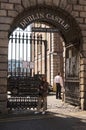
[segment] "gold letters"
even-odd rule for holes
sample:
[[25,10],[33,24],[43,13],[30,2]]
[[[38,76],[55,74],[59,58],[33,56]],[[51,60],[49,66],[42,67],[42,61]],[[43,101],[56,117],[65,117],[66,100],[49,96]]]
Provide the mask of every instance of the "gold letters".
[[70,25],[69,24],[65,22],[65,20],[58,16],[50,13],[42,13],[38,12],[40,13],[35,13],[30,15],[30,14],[21,21],[20,24],[21,27],[24,28],[28,25],[37,20],[47,20],[45,21],[49,20],[47,21],[52,20],[52,22],[54,22],[58,23],[66,32],[70,27]]

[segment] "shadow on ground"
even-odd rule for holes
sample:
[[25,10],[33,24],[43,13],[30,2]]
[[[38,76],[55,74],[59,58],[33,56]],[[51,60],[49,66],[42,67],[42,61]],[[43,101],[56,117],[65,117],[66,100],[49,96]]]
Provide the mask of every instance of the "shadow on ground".
[[76,117],[66,115],[53,112],[51,112],[47,111],[45,115],[40,114],[34,115],[34,111],[30,111],[25,113],[24,112],[20,114],[16,113],[12,113],[5,115],[1,115],[0,118],[0,130],[86,130],[86,121],[85,119],[75,118]]

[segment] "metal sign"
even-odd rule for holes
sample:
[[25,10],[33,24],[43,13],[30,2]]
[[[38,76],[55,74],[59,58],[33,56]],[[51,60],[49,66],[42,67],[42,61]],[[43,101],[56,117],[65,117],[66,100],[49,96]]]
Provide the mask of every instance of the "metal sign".
[[54,32],[52,33],[58,32],[58,29],[52,28],[43,28],[37,27],[33,27],[31,28],[32,32]]
[[30,62],[30,69],[34,69],[34,63],[32,62]]

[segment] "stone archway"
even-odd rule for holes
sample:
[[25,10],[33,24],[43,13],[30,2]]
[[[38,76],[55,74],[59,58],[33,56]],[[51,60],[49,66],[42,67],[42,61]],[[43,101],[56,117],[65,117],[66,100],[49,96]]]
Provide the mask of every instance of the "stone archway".
[[[44,22],[48,23],[54,27],[54,28],[58,28],[59,31],[65,42],[65,46],[67,47],[73,45],[71,46],[75,46],[75,45],[80,47],[80,45],[80,44],[82,41],[81,37],[82,37],[80,28],[79,27],[74,18],[67,12],[62,9],[56,7],[46,6],[37,6],[29,8],[28,8],[21,13],[14,19],[13,23],[9,24],[11,25],[10,29],[8,33],[6,31],[5,38],[6,36],[6,39],[9,32],[9,36],[13,30],[17,27],[19,26],[20,27],[24,29],[27,25],[35,21]],[[6,102],[4,105],[4,102],[3,104],[6,108]],[[80,51],[80,48],[79,49],[78,51]],[[82,108],[84,108],[83,105]],[[32,11],[35,10],[34,12]],[[6,41],[7,43],[7,40]],[[2,111],[2,108],[1,109]]]
[[[66,100],[64,101],[71,103],[71,104],[80,106],[81,102],[80,101],[80,93],[79,69],[79,65],[78,67],[79,62],[80,48],[80,44],[82,39],[80,38],[82,37],[80,28],[79,27],[74,18],[67,12],[62,10],[62,9],[54,7],[52,9],[51,6],[36,6],[38,7],[33,7],[29,8],[22,13],[18,15],[18,17],[14,20],[10,30],[9,35],[10,35],[13,30],[17,27],[24,29],[30,24],[37,21],[47,23],[51,25],[52,25],[53,28],[57,28],[60,35],[61,35],[65,42],[66,52],[66,58],[65,62],[66,66],[65,73],[65,80],[66,96]],[[32,11],[35,10],[34,12]]]
[[[45,22],[52,25],[54,28],[58,28],[59,31],[63,38],[64,38],[66,45],[71,44],[80,44],[81,39],[82,35],[81,37],[81,31],[78,25],[73,17],[67,12],[61,9],[54,6],[55,7],[47,6],[36,6],[38,7],[33,7],[29,8],[22,13],[17,16],[19,17],[15,17],[17,18],[13,21],[11,28],[9,32],[9,34],[17,27],[22,27],[20,28],[25,29],[27,26],[28,25],[34,22],[34,21]],[[34,12],[32,11],[35,10]]]

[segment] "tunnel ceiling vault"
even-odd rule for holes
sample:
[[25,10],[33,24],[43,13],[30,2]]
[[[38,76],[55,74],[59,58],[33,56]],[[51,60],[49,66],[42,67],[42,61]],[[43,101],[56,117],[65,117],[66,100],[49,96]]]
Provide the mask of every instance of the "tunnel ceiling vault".
[[65,41],[65,45],[68,46],[70,44],[79,44],[81,40],[81,31],[78,25],[75,20],[69,13],[64,10],[61,9],[54,6],[55,7],[47,6],[37,6],[35,7],[31,7],[25,10],[20,14],[19,14],[13,22],[10,30],[9,35],[12,33],[15,28],[19,27],[23,29],[23,30],[29,25],[34,22],[44,22],[50,24],[48,25],[53,25],[53,27],[57,28]]

